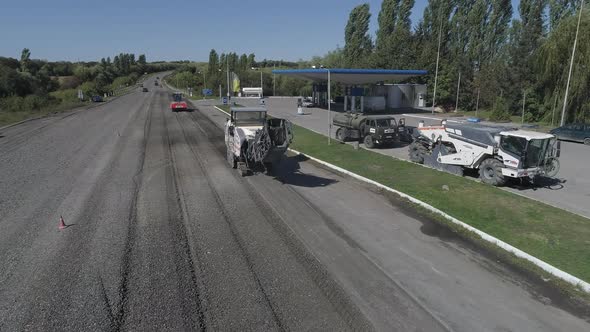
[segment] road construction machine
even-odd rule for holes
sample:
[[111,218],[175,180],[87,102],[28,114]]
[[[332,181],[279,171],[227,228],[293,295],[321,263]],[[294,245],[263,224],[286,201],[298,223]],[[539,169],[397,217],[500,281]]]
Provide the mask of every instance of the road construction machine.
[[399,122],[392,116],[388,115],[366,115],[361,113],[347,112],[334,115],[333,120],[333,125],[340,127],[336,130],[336,138],[343,142],[353,139],[364,143],[367,148],[373,148],[377,146],[389,146],[405,138],[406,133],[405,126],[405,119],[400,119]]
[[225,127],[225,138],[227,161],[232,168],[237,168],[242,176],[244,176],[251,172],[262,171],[266,171],[269,175],[273,169],[281,160],[293,138],[292,126],[289,120],[268,117],[266,108],[260,107],[232,107],[230,110],[230,117],[227,121]]
[[413,130],[414,140],[409,146],[409,157],[411,161],[462,176],[465,169],[473,169],[478,171],[481,181],[494,186],[503,186],[509,178],[534,180],[538,176],[554,177],[559,170],[560,143],[556,139],[554,135],[505,127],[497,127],[473,124],[453,123],[442,122],[441,126],[424,126],[423,121]]

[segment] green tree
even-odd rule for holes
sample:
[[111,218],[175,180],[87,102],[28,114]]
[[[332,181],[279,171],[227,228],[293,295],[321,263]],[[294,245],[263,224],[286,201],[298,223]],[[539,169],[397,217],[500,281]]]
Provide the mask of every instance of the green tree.
[[246,54],[242,54],[239,59],[239,67],[241,71],[244,71],[250,68],[248,61],[248,57]]
[[248,68],[253,67],[256,65],[255,60],[255,55],[256,54],[252,53],[248,55],[248,66],[247,66]]
[[388,67],[389,63],[388,59],[391,54],[392,56],[392,35],[395,29],[397,18],[398,10],[401,0],[383,0],[382,2],[380,11],[378,15],[378,29],[376,33],[376,37],[374,59],[374,64],[378,67]]
[[519,6],[520,20],[513,20],[510,33],[509,56],[509,74],[508,81],[511,88],[506,90],[506,98],[511,104],[511,109],[515,111],[521,107],[521,102],[524,91],[533,86],[535,79],[533,64],[535,53],[540,45],[545,32],[545,27],[543,17],[543,13],[546,6],[546,0],[522,0]]
[[345,29],[345,40],[344,55],[347,67],[361,67],[367,65],[367,60],[372,52],[372,42],[368,33],[370,17],[369,4],[365,3],[356,7],[351,11],[348,22]]
[[549,0],[549,25],[551,30],[556,28],[560,20],[572,14],[576,8],[580,4],[580,0]]
[[20,68],[22,72],[29,72],[30,57],[31,53],[29,49],[28,48],[24,48],[21,53],[20,62]]
[[[545,106],[545,120],[550,120],[552,116],[551,112],[555,103],[555,98],[562,104],[568,73],[572,47],[578,19],[578,14],[565,17],[545,40],[536,56],[536,66],[532,67],[535,73],[538,73],[536,78],[538,95],[544,96],[542,101]],[[590,11],[585,9],[580,22],[580,30],[570,87],[566,112],[568,122],[575,121],[583,122],[590,121],[590,69],[590,56],[590,32]]]

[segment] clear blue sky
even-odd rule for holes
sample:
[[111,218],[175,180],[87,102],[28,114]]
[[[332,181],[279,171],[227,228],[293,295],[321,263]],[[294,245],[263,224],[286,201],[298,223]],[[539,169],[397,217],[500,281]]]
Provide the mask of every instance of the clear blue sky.
[[[42,0],[3,0],[0,16],[0,56],[19,57],[22,49],[26,47],[31,49],[32,57],[51,60],[94,60],[124,52],[147,55],[148,61],[185,59],[205,62],[212,47],[220,52],[255,53],[258,61],[264,58],[290,60],[307,59],[314,55],[322,55],[343,43],[344,28],[350,11],[354,6],[366,2],[370,3],[372,13],[371,30],[373,34],[376,29],[381,0],[224,0],[220,1],[184,0],[104,0],[100,1]],[[421,17],[427,0],[417,0],[412,15],[412,20],[415,25]]]

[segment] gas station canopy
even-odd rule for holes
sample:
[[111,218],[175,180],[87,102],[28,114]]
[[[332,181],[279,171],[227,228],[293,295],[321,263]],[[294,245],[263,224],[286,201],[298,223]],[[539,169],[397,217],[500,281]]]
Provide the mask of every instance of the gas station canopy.
[[318,69],[305,69],[283,70],[272,70],[274,74],[291,76],[291,77],[309,80],[318,82],[322,82],[330,80],[334,82],[338,82],[347,85],[374,83],[386,81],[393,81],[397,82],[402,81],[414,76],[419,76],[428,74],[426,70],[402,70],[380,69],[363,69],[322,68]]

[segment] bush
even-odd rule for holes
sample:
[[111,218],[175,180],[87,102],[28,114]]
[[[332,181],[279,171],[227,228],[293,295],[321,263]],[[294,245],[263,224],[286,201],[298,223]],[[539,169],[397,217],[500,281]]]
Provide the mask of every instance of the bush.
[[78,100],[78,96],[77,89],[65,89],[67,90],[63,90],[55,91],[50,93],[50,96],[63,102],[77,101]]
[[90,96],[95,95],[97,94],[97,90],[94,82],[84,82],[80,87],[84,95],[85,99],[88,99]]
[[505,98],[501,97],[497,97],[494,104],[490,117],[490,120],[495,121],[503,121],[510,120],[511,116],[509,109],[508,103]]
[[55,99],[48,96],[34,95],[29,95],[25,97],[14,96],[3,98],[0,102],[0,108],[2,111],[13,112],[23,112],[38,111],[45,107],[52,105],[58,104],[60,102]]

